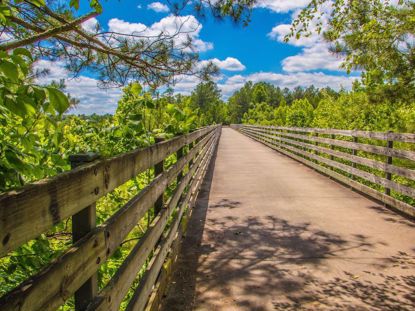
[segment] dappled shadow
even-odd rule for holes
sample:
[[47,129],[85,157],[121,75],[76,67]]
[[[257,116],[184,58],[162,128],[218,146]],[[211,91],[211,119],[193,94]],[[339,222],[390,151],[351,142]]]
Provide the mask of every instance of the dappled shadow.
[[[374,206],[369,206],[368,208],[375,211],[381,215],[384,220],[388,222],[395,223],[407,226],[413,228],[415,228],[415,219],[411,217],[396,210],[392,210],[383,206],[377,205],[372,205]],[[397,217],[396,213],[398,213],[400,217]]]
[[[227,216],[222,218],[205,218],[209,205],[208,196],[205,192],[200,197],[189,226],[188,232],[179,261],[179,266],[168,294],[165,300],[165,311],[208,310],[337,310],[414,310],[415,306],[413,295],[415,288],[415,279],[409,272],[415,269],[415,258],[409,254],[401,252],[388,258],[374,258],[363,256],[367,252],[371,252],[383,243],[361,234],[346,238],[316,229],[308,222],[294,224],[273,215],[258,217]],[[214,208],[228,208],[226,204]],[[359,251],[360,257],[351,256]],[[401,274],[406,269],[409,275]],[[210,187],[205,184],[205,191]]]
[[[258,196],[258,201],[250,200],[246,192],[239,191],[237,187],[232,188],[231,194],[222,188],[221,177],[214,181],[219,190],[209,197],[215,164],[213,160],[203,184],[189,224],[178,262],[178,267],[164,301],[164,311],[205,311],[332,310],[415,310],[414,294],[415,286],[415,265],[414,252],[398,252],[396,233],[412,230],[412,222],[402,219],[402,223],[393,213],[383,208],[376,210],[382,218],[392,218],[397,225],[393,225],[391,220],[385,219],[388,223],[387,229],[376,227],[380,222],[359,221],[360,214],[349,214],[335,205],[337,198],[332,201],[333,206],[322,206],[317,213],[302,214],[302,207],[292,210],[270,202],[271,198]],[[395,232],[388,231],[404,223],[408,228]],[[322,211],[331,209],[335,215],[322,216]],[[320,208],[317,202],[307,207]],[[261,207],[261,200],[269,204]],[[377,216],[370,212],[364,215]],[[384,238],[390,234],[392,239]],[[318,223],[314,217],[320,217]],[[335,220],[335,224],[326,224]],[[337,222],[341,228],[337,231]],[[368,228],[361,228],[367,224]]]
[[226,199],[221,199],[218,203],[209,205],[209,208],[226,208],[233,209],[238,207],[241,203],[242,202]]

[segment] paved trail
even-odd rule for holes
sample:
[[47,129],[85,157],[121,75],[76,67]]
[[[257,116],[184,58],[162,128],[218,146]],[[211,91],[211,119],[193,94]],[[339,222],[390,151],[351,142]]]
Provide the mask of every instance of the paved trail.
[[166,299],[165,311],[176,311],[196,310],[200,311],[305,310],[415,310],[415,223],[393,213],[372,201],[293,160],[274,151],[229,128],[224,128],[222,134],[215,163],[210,168],[193,214],[173,281]]

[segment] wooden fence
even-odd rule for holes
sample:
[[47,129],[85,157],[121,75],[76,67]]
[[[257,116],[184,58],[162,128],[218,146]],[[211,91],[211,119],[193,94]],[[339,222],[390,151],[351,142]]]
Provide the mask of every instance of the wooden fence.
[[415,209],[413,205],[415,196],[415,151],[415,134],[410,134],[387,132],[376,132],[345,130],[266,126],[244,125],[233,125],[232,127],[252,138],[304,164],[384,203],[408,215],[415,217]]
[[[26,242],[37,237],[63,220],[72,217],[74,244],[43,270],[4,296],[0,300],[0,310],[8,311],[21,310],[36,310],[40,311],[55,310],[74,295],[76,310],[117,310],[145,263],[149,264],[125,310],[152,310],[156,308],[161,291],[165,286],[169,271],[177,253],[180,237],[186,222],[182,220],[194,204],[200,185],[217,144],[220,133],[220,126],[210,126],[182,136],[106,160],[98,160],[52,178],[28,186],[18,191],[14,191],[0,195],[0,256],[4,256]],[[157,175],[150,183],[100,226],[95,227],[95,201],[139,174],[154,167]],[[102,290],[98,291],[96,277],[99,268],[119,247],[131,231],[151,208],[155,209],[156,216],[141,239],[136,244],[110,281]],[[177,161],[166,170],[163,170],[163,160],[173,154],[177,154]],[[171,184],[177,184],[167,203],[163,203],[163,193]]]

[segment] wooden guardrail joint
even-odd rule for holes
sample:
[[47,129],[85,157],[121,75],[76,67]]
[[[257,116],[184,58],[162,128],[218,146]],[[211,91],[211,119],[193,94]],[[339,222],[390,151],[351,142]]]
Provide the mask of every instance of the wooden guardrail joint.
[[[162,193],[159,198],[156,201],[154,205],[154,217],[159,214],[162,208],[164,203],[163,200],[164,195]],[[164,169],[164,160],[163,160],[154,165],[154,175],[155,177],[163,173]],[[165,139],[161,137],[156,137],[155,140],[156,143],[159,143],[164,141]]]
[[[74,244],[96,227],[96,204],[93,203],[72,216],[72,239]],[[82,311],[86,309],[88,305],[96,295],[98,291],[98,277],[96,272],[92,277],[85,282],[74,294],[75,306],[75,311]],[[99,155],[95,153],[87,153],[83,154],[70,155],[69,159],[72,169],[94,161],[99,159]],[[97,187],[94,192],[100,192]]]
[[[182,158],[184,154],[184,146],[180,148],[179,148],[176,153],[177,162],[180,158]],[[181,170],[177,176],[177,184],[182,180],[183,176],[183,169],[182,172]]]
[[[246,135],[325,174],[356,190],[362,192],[383,203],[387,206],[395,208],[411,217],[415,217],[415,206],[399,195],[415,198],[415,190],[412,183],[407,183],[404,179],[415,180],[415,152],[414,145],[410,145],[410,148],[403,148],[399,145],[394,146],[394,142],[415,144],[415,133],[376,132],[355,130],[285,127],[272,127],[249,125],[242,125],[239,130]],[[393,161],[400,158],[411,162],[405,165],[400,161]],[[387,141],[382,145],[372,142],[373,140]],[[272,128],[279,132],[270,135],[268,131]],[[394,175],[406,178],[393,180]],[[275,136],[278,136],[279,143],[275,143]],[[379,176],[378,171],[383,172],[384,176]],[[346,140],[340,137],[350,137]],[[379,187],[385,190],[379,192]]]
[[[392,149],[393,149],[393,140],[389,137],[393,136],[390,134],[393,134],[393,131],[388,131],[387,133],[388,137],[387,144],[387,148]],[[393,157],[390,155],[388,155],[386,159],[386,164],[388,165],[392,165],[393,163]],[[385,178],[390,181],[392,180],[392,173],[388,172],[385,171]],[[391,194],[391,190],[389,187],[385,187],[385,193],[386,195],[390,195]]]

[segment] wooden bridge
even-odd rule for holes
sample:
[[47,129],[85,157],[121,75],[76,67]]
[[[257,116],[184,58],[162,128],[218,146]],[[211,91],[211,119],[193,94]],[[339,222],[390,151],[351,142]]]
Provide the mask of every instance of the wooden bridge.
[[[415,310],[415,227],[414,190],[415,135],[391,133],[234,125],[232,129],[213,126],[110,159],[94,161],[51,179],[0,196],[0,256],[4,256],[71,216],[74,245],[41,271],[0,299],[0,310],[56,310],[69,299],[75,299],[75,310],[117,310],[128,295],[127,310]],[[153,180],[103,224],[95,226],[95,202],[138,174],[147,171],[155,172]],[[97,287],[96,276],[100,266],[108,260],[150,209],[155,215],[146,232],[133,248],[111,280],[101,288]]]

